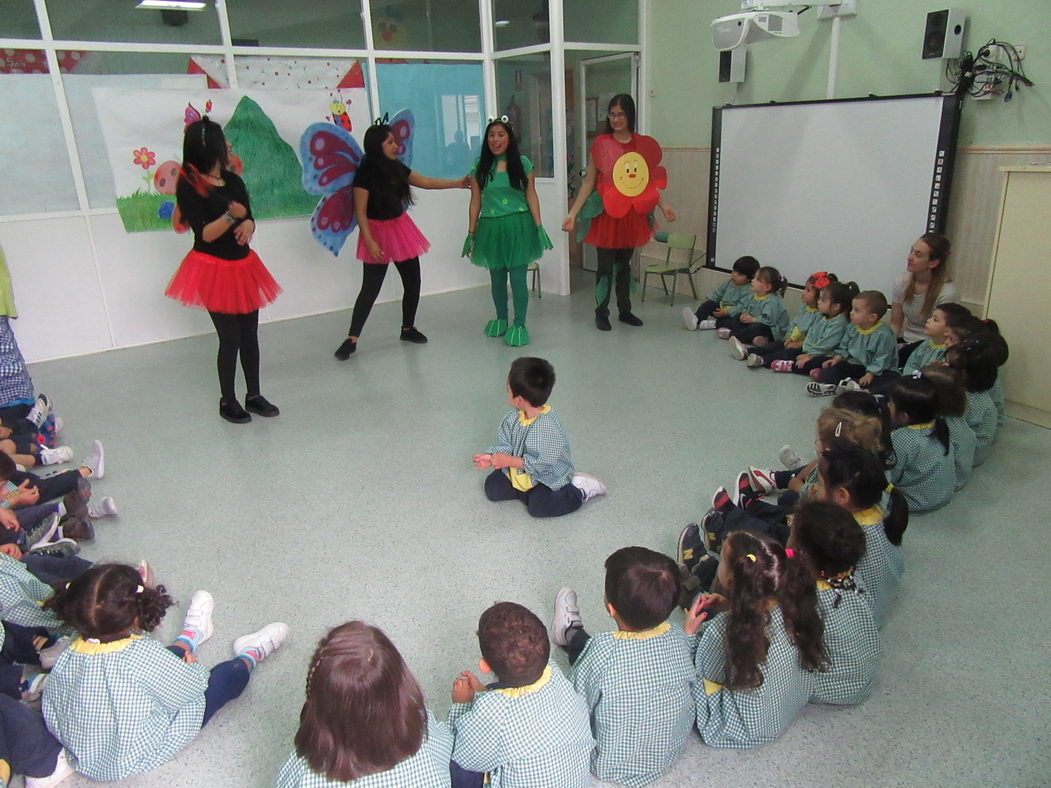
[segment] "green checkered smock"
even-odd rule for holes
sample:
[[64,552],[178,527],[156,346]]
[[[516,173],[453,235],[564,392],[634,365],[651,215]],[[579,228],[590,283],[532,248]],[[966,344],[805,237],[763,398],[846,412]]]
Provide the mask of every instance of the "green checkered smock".
[[194,739],[202,725],[209,671],[199,663],[188,664],[147,634],[134,634],[127,638],[107,643],[95,643],[78,638],[60,655],[44,687],[41,709],[48,728],[67,750],[77,771],[96,781],[117,781],[164,764]]
[[831,664],[827,672],[816,673],[817,688],[811,700],[818,703],[841,705],[852,705],[864,701],[872,691],[882,645],[870,605],[862,599],[866,594],[850,588],[837,589],[824,580],[819,580],[817,594],[818,610],[824,622],[824,644]]
[[751,295],[746,297],[728,311],[733,316],[738,316],[742,314],[750,314],[757,322],[769,327],[775,341],[782,341],[787,334],[790,320],[787,309],[782,298],[774,292],[764,296]]
[[993,385],[989,390],[990,397],[992,398],[996,408],[998,416],[998,428],[1003,426],[1006,418],[1002,374],[998,373],[997,378]]
[[816,323],[822,320],[823,316],[816,307],[809,307],[802,305],[792,319],[785,337],[785,341],[793,341],[802,342]]
[[[497,443],[489,448],[486,453],[503,453],[523,458],[524,470],[533,484],[540,483],[555,491],[568,484],[574,471],[566,432],[549,406],[545,405],[539,414],[533,419],[527,418],[524,411],[512,410],[505,416],[498,430]],[[508,468],[503,472],[515,483],[516,470]]]
[[848,324],[835,354],[840,356],[848,363],[863,366],[867,373],[878,375],[897,368],[897,352],[896,341],[893,331],[882,320],[869,329],[859,329],[855,324]]
[[453,745],[453,736],[447,725],[436,720],[428,711],[427,734],[417,753],[399,763],[389,770],[347,782],[329,780],[326,776],[313,771],[305,758],[293,751],[279,773],[276,784],[277,788],[446,788],[451,784],[449,764]]
[[592,636],[571,670],[570,678],[576,690],[584,696],[591,713],[591,723],[598,746],[592,756],[591,771],[599,779],[629,786],[643,786],[659,778],[679,756],[695,721],[695,708],[691,686],[697,681],[690,641],[681,629],[664,624],[642,632],[605,632]]
[[884,513],[877,505],[868,509],[854,513],[855,520],[861,526],[866,542],[865,552],[855,569],[856,581],[866,592],[862,597],[871,607],[877,626],[881,626],[896,595],[905,567],[902,545],[893,545],[887,537],[883,525]]
[[973,468],[975,454],[977,446],[977,438],[973,430],[963,417],[954,416],[945,418],[953,451],[955,475],[955,489],[959,490],[968,482]]
[[750,690],[733,690],[726,686],[726,628],[729,620],[727,612],[718,614],[692,637],[696,645],[695,665],[700,680],[694,685],[694,696],[697,709],[697,728],[704,742],[710,746],[728,748],[749,748],[776,740],[816,691],[816,674],[805,670],[800,666],[797,649],[788,638],[780,606],[770,609],[766,633],[770,643],[766,661],[761,667],[764,679],[760,687]]
[[842,339],[849,322],[845,314],[840,314],[832,317],[823,317],[812,324],[806,336],[802,350],[803,354],[814,355],[833,356]]
[[50,630],[63,631],[67,627],[51,611],[42,609],[41,603],[53,595],[53,589],[32,575],[21,561],[0,552],[0,620],[29,627],[44,627]]
[[809,500],[811,491],[818,481],[818,465],[815,463],[806,476],[799,490],[799,500],[803,502]]
[[935,344],[931,339],[921,343],[911,352],[902,368],[902,375],[909,375],[927,365],[944,360],[947,347],[943,344]]
[[587,707],[555,664],[550,661],[541,678],[533,684],[523,687],[488,690],[477,694],[471,703],[452,705],[447,719],[455,737],[452,760],[465,769],[488,774],[491,788],[538,788],[550,786],[561,788],[586,788],[590,785],[589,764],[594,742],[591,732]]
[[987,458],[995,439],[999,418],[995,403],[989,390],[982,392],[967,392],[967,406],[964,418],[975,434],[977,441],[975,453],[974,465],[980,465]]
[[951,440],[947,454],[942,444],[933,434],[934,421],[922,424],[910,425],[894,429],[890,435],[895,457],[895,465],[887,471],[888,481],[894,484],[904,495],[912,513],[934,510],[948,503],[956,489],[955,460]]
[[740,285],[734,285],[730,279],[726,279],[712,294],[709,295],[707,300],[713,301],[719,304],[721,308],[728,310],[742,301],[750,297],[752,291],[750,281]]

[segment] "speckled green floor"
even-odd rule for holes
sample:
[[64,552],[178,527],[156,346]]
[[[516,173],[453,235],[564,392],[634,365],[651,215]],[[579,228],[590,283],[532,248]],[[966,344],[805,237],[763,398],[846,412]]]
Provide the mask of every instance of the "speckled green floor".
[[[531,346],[515,350],[482,334],[492,309],[486,288],[426,297],[417,324],[432,340],[424,347],[398,341],[399,305],[377,306],[355,356],[343,363],[331,357],[345,333],[349,312],[268,325],[262,329],[264,393],[283,409],[281,417],[236,427],[218,419],[213,336],[34,365],[31,374],[68,424],[63,438],[82,453],[96,436],[106,443],[108,469],[95,494],[115,496],[122,517],[98,525],[99,539],[83,553],[94,561],[148,558],[178,601],[158,634],[172,635],[194,588],[208,588],[216,598],[216,636],[200,650],[205,665],[227,659],[232,639],[275,619],[291,624],[287,646],[259,668],[243,698],[223,711],[175,761],[125,786],[268,786],[293,745],[309,656],[323,631],[357,617],[385,628],[417,675],[436,714],[445,716],[453,676],[478,660],[474,631],[479,613],[495,600],[518,600],[549,621],[554,594],[562,584],[576,587],[588,629],[611,627],[602,607],[603,559],[617,547],[638,543],[673,554],[681,526],[703,513],[713,490],[749,463],[770,465],[784,442],[809,451],[819,402],[804,396],[802,378],[744,368],[711,333],[688,333],[656,292],[635,310],[647,325],[596,332],[585,280],[572,299],[549,295],[530,301]],[[693,740],[663,785],[1045,785],[1051,770],[1047,746],[1047,524],[1043,511],[1051,461],[1051,432],[1010,420],[991,459],[945,510],[914,519],[906,535],[907,572],[902,596],[884,632],[886,648],[875,696],[854,710],[808,707],[780,741],[756,751],[718,751]],[[569,433],[576,466],[607,481],[610,493],[562,520],[533,521],[519,503],[489,504],[469,457],[489,444],[506,407],[504,381],[509,360],[526,353],[545,356],[559,375],[552,402]]]

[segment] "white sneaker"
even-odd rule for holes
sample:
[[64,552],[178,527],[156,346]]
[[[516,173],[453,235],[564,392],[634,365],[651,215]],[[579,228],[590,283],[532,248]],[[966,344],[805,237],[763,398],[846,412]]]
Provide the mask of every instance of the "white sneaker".
[[255,652],[257,664],[262,661],[279,648],[287,637],[289,629],[286,623],[276,622],[267,625],[257,632],[240,637],[234,641],[233,650],[235,657],[241,655],[250,650]]
[[36,778],[27,776],[23,779],[25,788],[50,788],[57,785],[67,778],[75,773],[74,767],[70,764],[66,749],[61,749],[57,756],[55,768],[50,776]]
[[37,397],[35,402],[25,418],[32,423],[38,430],[44,422],[51,411],[51,403],[46,394],[41,393]]
[[806,390],[809,395],[815,397],[832,396],[836,394],[837,384],[827,384],[816,382],[807,383]]
[[58,416],[54,416],[54,432],[56,436],[61,433],[64,427],[64,422],[62,418]]
[[102,479],[105,474],[105,464],[103,447],[100,441],[94,440],[90,451],[85,457],[81,465],[90,469],[92,479]]
[[38,672],[31,678],[22,683],[21,700],[25,703],[32,703],[40,699],[48,674],[43,672]]
[[568,587],[562,587],[557,594],[554,605],[554,614],[551,627],[551,640],[556,645],[564,647],[568,646],[570,639],[569,631],[573,628],[583,628],[582,620],[577,601],[577,596],[574,590]]
[[682,311],[682,315],[685,326],[687,330],[694,331],[698,329],[699,321],[693,309],[689,307],[685,307]]
[[192,630],[200,633],[200,637],[196,642],[196,647],[200,646],[212,636],[214,630],[212,618],[214,607],[214,600],[211,594],[205,590],[196,590],[193,595],[184,618],[183,630]]
[[759,468],[755,466],[748,466],[748,473],[752,486],[765,496],[770,495],[776,487],[772,470]]
[[763,359],[755,353],[750,353],[746,360],[746,365],[751,368],[761,368],[763,365]]
[[716,328],[716,336],[722,339],[727,340],[731,338],[731,329],[727,327],[722,328]]
[[58,659],[70,644],[73,639],[69,636],[63,636],[53,644],[39,651],[39,659],[41,668],[46,671],[51,670]]
[[728,341],[730,355],[735,359],[741,361],[745,360],[749,354],[748,350],[740,340],[731,336]]
[[584,497],[585,502],[597,496],[606,494],[606,487],[604,483],[593,475],[578,472],[573,474],[571,478],[571,484],[582,492]]
[[74,455],[73,450],[68,446],[59,446],[52,448],[42,447],[38,455],[41,465],[49,465],[65,463],[71,461]]
[[780,450],[778,455],[779,459],[786,469],[791,470],[795,470],[804,466],[807,462],[794,448],[789,445],[785,445]]
[[861,390],[861,385],[851,378],[846,378],[837,384],[835,388],[835,394],[838,395],[850,391],[856,391]]
[[706,319],[699,322],[697,326],[697,330],[713,330],[717,327],[715,319]]
[[87,506],[87,510],[88,516],[94,519],[118,515],[118,510],[112,497],[107,496],[98,501],[90,501]]

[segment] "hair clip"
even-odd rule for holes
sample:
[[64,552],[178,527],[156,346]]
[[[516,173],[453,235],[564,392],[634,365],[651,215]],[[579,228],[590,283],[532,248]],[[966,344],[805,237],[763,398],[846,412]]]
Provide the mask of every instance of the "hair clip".
[[912,377],[915,379],[919,379],[923,378],[921,370],[917,369],[912,373]]
[[200,126],[201,130],[201,143],[203,147],[206,142],[206,124],[202,121]]
[[895,487],[893,483],[888,483],[884,489],[884,493],[885,492],[889,494],[893,491]]
[[754,563],[758,560],[755,554],[750,553],[745,555],[745,557]]
[[834,432],[834,437],[841,437],[843,421],[838,422]]
[[377,117],[373,122],[373,126],[384,125],[389,125],[389,113],[384,113],[381,117]]
[[785,550],[785,554],[787,558],[794,558],[796,554],[795,550],[790,548],[786,548]]
[[135,590],[135,594],[139,594],[143,593],[144,589],[142,585],[138,585]]

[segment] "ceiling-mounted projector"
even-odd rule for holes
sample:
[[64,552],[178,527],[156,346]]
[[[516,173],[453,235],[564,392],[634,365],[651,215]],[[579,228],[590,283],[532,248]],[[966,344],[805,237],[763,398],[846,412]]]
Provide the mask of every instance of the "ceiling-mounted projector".
[[775,38],[795,37],[799,35],[797,15],[795,11],[749,11],[716,18],[711,24],[714,47],[720,51],[731,50],[744,45]]

